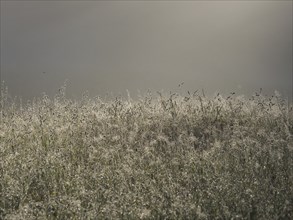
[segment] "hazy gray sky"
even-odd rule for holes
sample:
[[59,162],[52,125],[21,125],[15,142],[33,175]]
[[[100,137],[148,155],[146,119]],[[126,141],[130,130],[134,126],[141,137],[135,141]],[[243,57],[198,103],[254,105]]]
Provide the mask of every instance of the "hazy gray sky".
[[271,92],[276,89],[291,97],[292,77],[292,1],[149,1],[6,1],[1,1],[1,69],[2,77],[13,96],[21,96],[25,98],[31,98],[44,92],[50,95],[54,95],[68,78],[68,94],[78,98],[87,89],[91,95],[104,95],[108,92],[126,94],[126,88],[130,91],[131,95],[136,96],[139,90],[143,92],[149,89],[155,90],[176,91],[179,83],[185,82],[184,89],[193,91],[204,88],[208,93],[221,92],[251,93],[262,87],[265,92]]

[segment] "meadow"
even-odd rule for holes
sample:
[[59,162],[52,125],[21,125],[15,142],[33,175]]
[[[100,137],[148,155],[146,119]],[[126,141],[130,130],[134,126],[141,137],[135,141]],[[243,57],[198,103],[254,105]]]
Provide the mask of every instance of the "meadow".
[[209,98],[197,92],[180,95],[175,93],[167,95],[148,93],[136,100],[118,97],[112,100],[105,100],[99,97],[93,98],[84,95],[82,100],[74,101],[66,98],[63,88],[53,99],[46,96],[21,105],[9,99],[5,91],[1,100],[0,131],[0,219],[190,219],[293,219],[293,108],[277,93],[271,97],[256,93],[248,98],[234,95],[224,96],[219,94]]

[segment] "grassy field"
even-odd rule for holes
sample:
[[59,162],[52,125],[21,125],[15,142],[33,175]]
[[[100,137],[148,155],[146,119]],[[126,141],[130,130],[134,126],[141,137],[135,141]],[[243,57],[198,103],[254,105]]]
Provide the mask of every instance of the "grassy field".
[[268,97],[257,94],[246,99],[232,95],[226,98],[220,95],[210,98],[195,93],[184,96],[175,94],[158,96],[147,94],[139,100],[135,100],[117,98],[111,101],[105,101],[100,98],[89,98],[85,96],[79,102],[66,99],[62,91],[54,98],[50,99],[46,97],[31,102],[24,106],[19,106],[15,102],[7,100],[4,95],[1,101],[0,130],[0,219],[186,219],[293,219],[293,109],[278,94]]

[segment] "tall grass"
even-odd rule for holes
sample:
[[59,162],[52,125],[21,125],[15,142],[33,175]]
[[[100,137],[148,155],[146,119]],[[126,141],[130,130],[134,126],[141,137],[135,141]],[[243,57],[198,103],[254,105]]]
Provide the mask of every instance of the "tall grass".
[[183,96],[177,94],[153,96],[149,93],[137,101],[118,98],[111,101],[104,101],[100,98],[91,99],[85,95],[81,101],[73,101],[66,98],[62,89],[59,95],[51,99],[45,96],[22,106],[17,106],[15,102],[2,98],[1,103],[0,138],[0,219],[293,219],[293,107],[287,105],[278,94],[272,97],[266,97],[258,94],[248,99],[234,96],[226,97],[219,95],[213,98],[207,98],[196,93]]

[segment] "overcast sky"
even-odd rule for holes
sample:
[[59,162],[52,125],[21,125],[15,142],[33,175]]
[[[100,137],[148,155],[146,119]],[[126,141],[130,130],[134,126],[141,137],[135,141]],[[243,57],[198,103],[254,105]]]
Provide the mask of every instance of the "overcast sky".
[[25,99],[39,96],[44,92],[49,95],[54,95],[67,79],[67,91],[70,97],[80,97],[85,90],[93,96],[109,93],[125,95],[127,88],[133,97],[148,90],[178,91],[178,84],[184,82],[183,90],[193,91],[204,88],[210,95],[216,92],[228,93],[233,91],[239,94],[251,94],[261,88],[268,93],[278,90],[286,96],[291,97],[292,77],[292,1],[154,1],[8,1],[1,1],[1,75],[11,94]]

